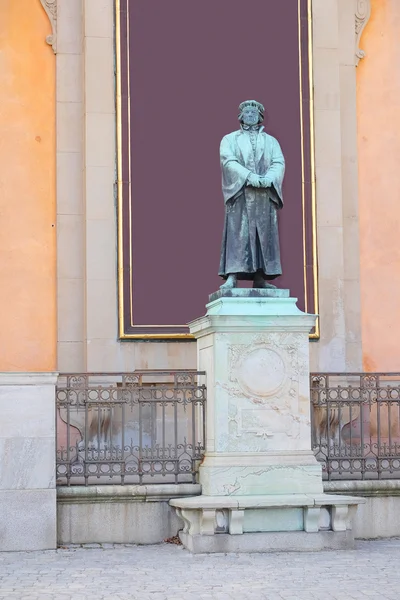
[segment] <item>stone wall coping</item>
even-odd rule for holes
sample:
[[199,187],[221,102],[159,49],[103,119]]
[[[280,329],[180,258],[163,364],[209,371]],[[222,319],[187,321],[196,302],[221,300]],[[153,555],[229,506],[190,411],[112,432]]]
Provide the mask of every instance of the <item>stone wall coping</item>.
[[395,479],[391,480],[370,480],[348,481],[328,481],[323,482],[324,492],[334,494],[349,494],[357,496],[369,497],[374,496],[395,496],[400,495],[400,479]]
[[[64,503],[69,502],[124,502],[130,500],[165,501],[180,497],[191,496],[199,496],[201,492],[201,485],[196,483],[181,483],[179,484],[119,485],[73,486],[61,486],[57,488],[57,500]],[[348,494],[352,496],[400,496],[400,479],[379,481],[374,480],[362,481],[324,481],[324,493],[329,494]]]
[[[68,487],[64,486],[57,487],[57,500],[62,503],[91,502],[115,502],[138,501],[168,501],[173,498],[192,496],[199,496],[201,492],[201,484],[159,484],[137,485],[123,485],[75,486]],[[400,480],[361,480],[359,481],[336,481],[324,482],[324,492],[328,494],[346,494],[365,497],[378,496],[400,496]]]
[[201,494],[201,486],[198,484],[160,484],[138,485],[115,485],[83,486],[62,486],[57,488],[57,501],[63,503],[85,503],[108,502],[149,501],[168,501],[172,498],[186,496],[196,496]]
[[0,386],[29,386],[52,385],[56,385],[58,377],[58,372],[0,372]]

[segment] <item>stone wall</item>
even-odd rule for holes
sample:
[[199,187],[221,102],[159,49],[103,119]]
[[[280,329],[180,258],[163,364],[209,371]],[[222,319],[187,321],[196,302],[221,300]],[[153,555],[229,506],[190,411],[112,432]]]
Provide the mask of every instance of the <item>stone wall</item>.
[[0,551],[12,551],[54,549],[56,545],[56,501],[55,478],[55,389],[56,375],[49,373],[26,374],[22,373],[14,374],[0,373]]
[[148,544],[160,543],[167,538],[175,536],[182,527],[182,523],[168,503],[171,498],[200,494],[200,486],[192,484],[180,484],[176,485],[150,485],[104,486],[57,488],[57,511],[58,527],[57,538],[59,544],[79,543],[125,543]]
[[349,494],[353,496],[360,496],[366,499],[365,504],[360,504],[353,522],[353,526],[355,537],[359,539],[368,539],[392,537],[396,537],[400,536],[400,480],[383,480],[381,481],[347,481],[325,482],[324,489],[327,493]]
[[[176,486],[151,485],[147,486],[112,486],[57,488],[57,517],[58,523],[57,538],[59,544],[80,543],[126,543],[149,544],[158,543],[169,537],[175,536],[183,525],[167,502],[172,498],[200,494],[200,485],[183,484]],[[366,503],[359,505],[353,524],[355,537],[359,539],[369,539],[400,536],[400,481],[350,481],[348,482],[324,482],[324,492],[361,496],[366,498]]]

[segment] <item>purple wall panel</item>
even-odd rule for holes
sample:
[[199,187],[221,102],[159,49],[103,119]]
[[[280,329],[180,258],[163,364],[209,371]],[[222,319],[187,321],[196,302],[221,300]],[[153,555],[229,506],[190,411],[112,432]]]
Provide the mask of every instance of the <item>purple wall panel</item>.
[[[279,287],[290,287],[292,294],[299,297],[299,307],[304,308],[303,235],[298,13],[298,0],[227,0],[192,2],[185,0],[123,0],[120,29],[127,28],[128,36],[121,35],[122,97],[130,96],[130,124],[127,105],[122,107],[123,152],[123,181],[131,181],[131,200],[126,186],[123,196],[124,296],[124,333],[185,333],[186,328],[145,328],[149,325],[182,325],[204,313],[208,295],[217,289],[222,281],[217,275],[224,214],[219,163],[219,144],[222,136],[238,128],[237,107],[241,101],[254,98],[262,102],[267,110],[266,130],[280,141],[287,163],[284,191],[284,208],[280,215],[281,252],[284,275],[276,281]],[[302,17],[307,19],[306,4],[303,0]],[[307,69],[307,53],[303,51],[304,69]],[[130,6],[125,20],[126,1]],[[131,269],[127,257],[132,254]]]

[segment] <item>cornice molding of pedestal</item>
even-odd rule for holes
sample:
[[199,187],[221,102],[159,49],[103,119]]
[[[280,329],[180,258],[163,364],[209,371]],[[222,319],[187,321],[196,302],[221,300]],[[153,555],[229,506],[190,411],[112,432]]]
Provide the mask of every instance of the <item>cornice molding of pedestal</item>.
[[360,47],[360,43],[363,32],[368,22],[371,15],[371,0],[356,0],[355,27],[356,40],[355,53],[355,65],[357,66],[360,60],[366,56],[365,52]]
[[57,35],[57,0],[39,0],[41,3],[50,21],[52,28],[52,34],[46,37],[46,42],[52,46],[54,53],[58,50],[56,49]]

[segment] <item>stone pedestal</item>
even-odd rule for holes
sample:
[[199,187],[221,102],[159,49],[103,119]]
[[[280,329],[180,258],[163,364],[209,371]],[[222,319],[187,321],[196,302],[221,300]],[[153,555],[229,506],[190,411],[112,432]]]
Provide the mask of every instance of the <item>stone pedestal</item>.
[[[211,295],[206,316],[190,323],[190,331],[198,341],[198,369],[207,372],[206,454],[200,469],[202,496],[171,501],[185,522],[182,541],[191,551],[250,551],[280,549],[294,536],[290,544],[297,549],[350,546],[352,541],[349,506],[356,506],[360,499],[324,495],[320,467],[311,449],[309,379],[309,334],[317,317],[299,311],[288,290],[256,290],[236,289]],[[318,535],[314,542],[309,538],[303,543],[304,533]],[[231,535],[242,537],[233,541]],[[277,539],[284,534],[284,542]],[[323,541],[319,534],[324,531]]]
[[55,477],[55,387],[57,375],[53,373],[0,373],[0,551],[18,551],[56,549],[56,500]]

